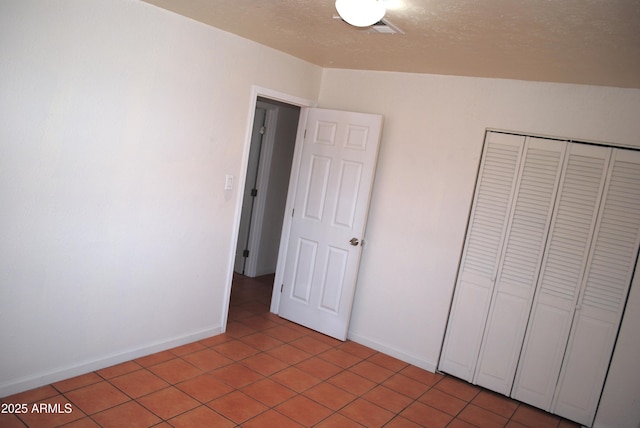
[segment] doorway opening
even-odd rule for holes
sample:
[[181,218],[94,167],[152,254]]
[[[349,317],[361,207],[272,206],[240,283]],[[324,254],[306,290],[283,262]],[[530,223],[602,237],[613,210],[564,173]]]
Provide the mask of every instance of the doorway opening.
[[273,277],[276,271],[284,216],[301,110],[298,106],[258,96],[255,107],[245,183],[242,195],[242,203],[234,265],[234,281],[239,278]]
[[[271,289],[272,295],[270,311],[292,321],[341,340],[346,339],[354,296],[382,128],[383,116],[375,114],[313,108],[311,102],[255,88],[251,104],[244,151],[243,183],[247,182],[245,210],[241,209],[244,197],[237,198],[236,238],[231,249],[227,294],[230,298],[237,256],[237,267],[245,277],[275,273]],[[274,144],[270,146],[269,132],[279,133],[283,126],[270,127],[271,104],[276,106],[278,119],[285,109],[295,109],[289,124],[292,148],[285,166],[276,167],[273,160],[262,163],[262,159],[272,157],[278,138],[273,138]],[[261,204],[275,199],[270,193],[271,187],[282,190],[278,214],[271,223],[265,219],[266,207]],[[255,180],[249,168],[252,140],[261,147],[252,155],[258,165]],[[274,236],[272,249],[265,252],[265,235],[270,232]],[[267,270],[259,259],[264,254],[271,257],[272,264]],[[241,212],[246,213],[242,234],[248,231],[248,237],[240,234]],[[268,183],[265,191],[252,187],[253,182],[259,186],[263,179]],[[282,174],[282,184],[273,186],[274,174]],[[228,322],[228,299],[227,310],[223,315],[223,332]],[[264,121],[254,110],[265,107]],[[307,127],[312,131],[305,139]],[[258,249],[258,256],[251,248]]]

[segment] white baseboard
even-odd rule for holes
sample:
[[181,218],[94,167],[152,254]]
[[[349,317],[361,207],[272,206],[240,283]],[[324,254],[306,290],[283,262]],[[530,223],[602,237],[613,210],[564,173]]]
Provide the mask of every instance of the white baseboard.
[[184,335],[171,338],[114,354],[106,355],[100,358],[88,361],[81,362],[65,367],[46,372],[41,373],[15,380],[12,380],[7,383],[0,385],[0,397],[4,397],[80,375],[98,370],[141,357],[190,343],[212,336],[214,336],[222,333],[222,326],[211,328],[194,332]]
[[353,332],[348,332],[348,339],[360,344],[368,347],[408,363],[426,370],[435,374],[436,370],[437,364],[431,361],[429,361],[415,355],[401,351],[395,348],[371,339]]

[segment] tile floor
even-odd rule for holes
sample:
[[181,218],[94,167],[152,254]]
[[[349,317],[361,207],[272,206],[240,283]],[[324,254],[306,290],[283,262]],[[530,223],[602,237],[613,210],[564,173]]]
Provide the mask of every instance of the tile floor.
[[[450,377],[431,373],[350,341],[341,342],[282,319],[268,312],[272,276],[253,279],[237,276],[233,285],[227,333],[4,398],[2,403],[50,404],[49,409],[61,409],[60,413],[0,414],[0,427],[153,427],[357,427],[578,427],[573,423]],[[63,413],[69,403],[71,412]]]

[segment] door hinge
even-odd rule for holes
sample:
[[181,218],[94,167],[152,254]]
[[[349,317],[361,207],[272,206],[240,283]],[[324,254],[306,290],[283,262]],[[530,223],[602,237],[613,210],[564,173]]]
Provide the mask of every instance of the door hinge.
[[247,249],[243,250],[243,257],[249,257],[249,251],[250,250]]
[[283,290],[284,284],[281,284],[281,289],[280,291],[282,294]]
[[306,139],[307,132],[307,128],[306,130],[305,128],[304,133],[303,139]]
[[295,209],[292,209],[292,218],[294,215]]
[[255,188],[251,190],[251,195],[252,197],[256,197],[258,192],[259,191]]

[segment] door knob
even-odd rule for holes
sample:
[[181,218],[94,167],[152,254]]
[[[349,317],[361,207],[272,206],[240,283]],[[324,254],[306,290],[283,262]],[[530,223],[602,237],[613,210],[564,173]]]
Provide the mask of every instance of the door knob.
[[355,238],[353,238],[348,242],[353,246],[357,246],[359,244],[359,240],[358,239],[354,237]]

